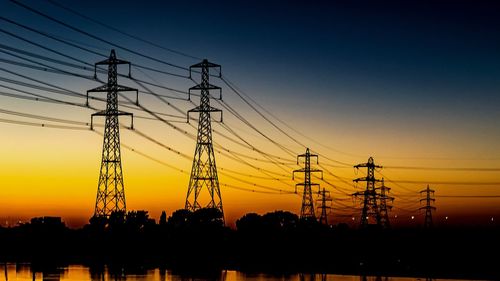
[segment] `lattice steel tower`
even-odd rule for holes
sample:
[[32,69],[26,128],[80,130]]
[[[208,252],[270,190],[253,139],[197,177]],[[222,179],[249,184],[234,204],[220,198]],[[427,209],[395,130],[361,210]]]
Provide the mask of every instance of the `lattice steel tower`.
[[380,225],[385,228],[390,228],[389,211],[390,210],[392,209],[392,205],[387,203],[390,201],[391,203],[394,201],[394,197],[389,196],[390,188],[386,186],[385,187],[385,182],[383,178],[382,178],[380,187],[375,189],[380,190],[379,199],[380,221]]
[[210,103],[210,90],[219,90],[221,99],[221,88],[210,84],[209,81],[209,68],[219,68],[219,77],[221,72],[221,66],[210,62],[205,59],[200,63],[190,66],[190,75],[191,77],[193,67],[201,69],[201,83],[189,89],[189,93],[194,90],[200,91],[200,105],[195,108],[188,111],[188,123],[189,121],[189,113],[198,112],[199,115],[197,141],[189,184],[185,204],[185,208],[191,210],[195,210],[203,208],[199,201],[199,196],[203,189],[207,190],[210,200],[204,207],[219,209],[223,215],[223,208],[221,195],[212,141],[211,116],[211,112],[220,112],[222,122],[222,111],[211,106]]
[[321,203],[318,207],[320,211],[320,216],[319,221],[321,224],[328,225],[328,212],[331,208],[331,204],[332,200],[330,196],[330,192],[323,188],[319,193],[320,197],[318,201]]
[[310,220],[316,220],[313,197],[312,192],[312,186],[318,186],[318,189],[320,184],[312,183],[311,178],[311,173],[320,172],[321,174],[321,178],[323,178],[323,174],[322,170],[315,169],[311,169],[311,157],[316,157],[318,165],[319,163],[318,155],[311,154],[308,147],[305,154],[299,155],[297,157],[297,164],[299,164],[299,158],[304,158],[304,168],[298,170],[294,170],[292,174],[292,179],[294,179],[296,172],[304,173],[304,182],[296,184],[295,192],[297,192],[297,186],[303,186],[303,196],[300,217],[301,219]]
[[108,59],[95,64],[95,76],[97,79],[97,67],[100,65],[108,65],[108,83],[101,86],[87,91],[87,107],[90,92],[107,92],[106,107],[104,111],[97,112],[91,115],[91,129],[93,129],[93,118],[96,116],[105,116],[104,138],[103,142],[102,159],[100,170],[94,216],[108,218],[112,212],[119,211],[126,212],[126,204],[120,151],[119,118],[120,115],[126,115],[131,116],[132,120],[131,127],[133,130],[133,114],[125,112],[119,111],[118,106],[118,93],[122,91],[135,91],[137,96],[139,92],[135,89],[119,85],[117,84],[117,66],[120,64],[129,64],[129,77],[130,75],[130,63],[116,58],[115,50],[112,50]]
[[377,182],[380,182],[380,180],[376,179],[374,174],[376,168],[383,168],[380,166],[375,165],[374,161],[372,157],[370,157],[367,163],[359,164],[354,166],[354,168],[358,169],[362,167],[367,167],[367,176],[362,178],[358,178],[353,180],[355,182],[366,182],[366,188],[364,192],[357,192],[352,195],[357,196],[363,196],[363,204],[360,225],[362,228],[366,227],[371,224],[375,224],[381,227],[381,217],[380,212],[377,201],[379,196],[378,195],[375,186]]
[[420,202],[425,201],[426,205],[422,207],[419,208],[419,210],[425,210],[425,214],[424,225],[425,228],[433,228],[432,211],[436,211],[436,207],[432,206],[432,203],[436,202],[435,201],[435,200],[432,196],[434,195],[435,191],[431,189],[430,190],[429,184],[425,190],[420,191],[421,194],[424,193],[426,194],[426,198],[420,199]]

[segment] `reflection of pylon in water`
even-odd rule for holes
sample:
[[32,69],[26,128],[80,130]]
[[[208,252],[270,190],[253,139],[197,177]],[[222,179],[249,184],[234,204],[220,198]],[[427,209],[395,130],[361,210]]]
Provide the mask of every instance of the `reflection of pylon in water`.
[[[300,273],[299,276],[299,281],[315,281],[316,279],[316,274],[312,273],[304,274],[305,273]],[[323,275],[325,275],[324,280],[326,280],[326,274],[321,274],[321,280],[323,281]]]

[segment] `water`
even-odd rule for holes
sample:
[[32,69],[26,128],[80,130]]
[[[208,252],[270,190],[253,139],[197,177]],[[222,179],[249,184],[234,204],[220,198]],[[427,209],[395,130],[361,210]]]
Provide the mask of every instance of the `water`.
[[[121,270],[111,272],[111,270],[105,269],[97,270],[81,265],[71,265],[67,267],[60,267],[37,269],[32,267],[28,264],[6,264],[4,268],[4,280],[20,281],[29,280],[60,281],[116,281],[120,280],[137,281],[238,281],[366,281],[407,281],[420,280],[424,281],[429,279],[398,277],[355,276],[351,275],[317,274],[290,274],[286,275],[252,274],[235,271],[222,271],[209,277],[195,277],[176,274],[168,270],[152,269],[144,269],[138,268],[128,272]],[[444,280],[442,279],[431,279],[434,280]]]

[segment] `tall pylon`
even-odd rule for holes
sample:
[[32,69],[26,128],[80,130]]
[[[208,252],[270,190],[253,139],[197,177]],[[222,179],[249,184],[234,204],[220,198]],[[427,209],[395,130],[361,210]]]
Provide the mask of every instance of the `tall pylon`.
[[297,186],[303,186],[303,196],[301,209],[300,218],[306,220],[316,220],[312,190],[312,186],[320,186],[316,183],[312,183],[311,178],[311,173],[320,172],[321,174],[321,179],[323,179],[323,174],[322,170],[316,169],[311,169],[311,157],[315,157],[318,165],[319,163],[318,155],[312,154],[311,155],[308,147],[305,154],[297,155],[297,166],[299,163],[299,159],[304,157],[304,168],[293,171],[292,175],[292,179],[296,178],[295,177],[295,173],[304,173],[304,182],[296,184],[295,192],[297,192]]
[[199,197],[203,189],[207,190],[209,198],[208,203],[203,207],[219,209],[223,216],[223,207],[212,141],[211,112],[220,112],[222,122],[222,111],[211,106],[210,103],[210,90],[219,90],[221,100],[222,97],[221,92],[221,88],[210,84],[209,79],[210,75],[209,68],[219,68],[219,77],[221,72],[221,66],[210,62],[205,59],[201,63],[190,66],[190,77],[195,67],[201,69],[201,83],[189,89],[189,99],[192,90],[200,91],[200,105],[188,111],[187,117],[189,123],[189,114],[195,112],[199,113],[197,141],[194,156],[189,184],[185,204],[185,208],[193,211],[202,208]]
[[361,196],[363,197],[363,204],[360,223],[360,227],[363,228],[373,224],[381,226],[381,217],[380,212],[377,201],[378,201],[378,196],[377,191],[375,186],[377,182],[381,181],[375,178],[375,168],[382,168],[381,166],[375,165],[374,160],[371,156],[367,163],[359,164],[354,166],[354,168],[358,169],[363,167],[367,167],[367,177],[358,178],[353,180],[355,182],[366,182],[366,187],[365,191],[361,192],[357,192],[352,195],[356,197]]
[[389,210],[393,209],[392,208],[392,204],[388,204],[388,202],[392,203],[394,201],[394,197],[390,196],[389,197],[390,188],[386,186],[385,187],[385,182],[383,177],[381,181],[381,185],[379,188],[375,188],[380,190],[379,199],[380,221],[380,225],[384,228],[390,228]]
[[125,64],[129,64],[129,77],[130,75],[130,62],[117,59],[114,50],[111,50],[109,58],[101,62],[95,63],[95,71],[94,75],[97,79],[97,67],[100,65],[108,65],[108,82],[101,86],[87,91],[87,99],[86,104],[89,105],[89,93],[94,92],[107,92],[106,105],[106,110],[91,114],[91,129],[93,129],[93,118],[96,116],[105,116],[105,121],[102,157],[94,214],[95,217],[101,217],[108,218],[112,212],[126,212],[126,204],[121,159],[119,125],[119,116],[122,115],[132,116],[131,127],[133,130],[133,114],[118,110],[118,93],[124,91],[136,91],[136,103],[138,104],[138,90],[124,86],[118,85],[117,81],[118,65]]
[[332,200],[330,196],[330,192],[323,188],[319,193],[320,197],[318,201],[321,203],[318,207],[320,211],[320,216],[319,220],[320,224],[328,225],[328,215],[329,211],[331,208],[331,204]]
[[434,190],[430,189],[429,185],[427,185],[427,188],[421,191],[420,190],[420,194],[425,193],[425,198],[421,199],[420,198],[420,202],[425,201],[426,205],[422,207],[419,208],[419,210],[425,210],[425,214],[424,225],[425,228],[433,228],[432,211],[436,211],[436,207],[432,206],[432,203],[436,202],[435,201],[433,197],[435,192]]

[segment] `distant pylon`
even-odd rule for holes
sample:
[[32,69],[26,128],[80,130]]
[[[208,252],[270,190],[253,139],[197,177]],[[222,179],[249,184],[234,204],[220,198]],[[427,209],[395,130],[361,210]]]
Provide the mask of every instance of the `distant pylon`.
[[383,228],[390,228],[389,211],[391,208],[392,210],[392,205],[388,204],[388,201],[391,201],[391,204],[394,200],[394,197],[389,196],[390,188],[386,186],[383,177],[381,181],[381,185],[378,189],[380,190],[379,199],[380,219],[380,223]]
[[320,216],[319,221],[321,224],[328,225],[328,212],[331,208],[331,204],[332,200],[330,196],[330,192],[323,188],[319,193],[320,197],[318,201],[321,203],[318,207],[320,211]]
[[435,191],[431,189],[430,190],[429,184],[425,190],[420,191],[421,194],[425,192],[426,196],[422,199],[420,199],[420,202],[425,201],[426,205],[422,207],[419,208],[419,210],[425,210],[425,214],[424,225],[425,228],[432,228],[433,226],[432,213],[433,209],[435,212],[436,208],[436,207],[432,206],[431,204],[435,202],[435,200],[432,196],[434,195]]
[[315,169],[311,169],[311,157],[316,157],[318,165],[319,164],[318,155],[311,154],[308,147],[305,154],[297,155],[297,164],[299,164],[299,158],[304,158],[304,168],[298,170],[294,170],[292,176],[293,180],[296,172],[304,173],[304,182],[296,184],[295,192],[297,192],[297,186],[303,186],[303,196],[300,217],[301,219],[310,220],[316,220],[312,191],[312,186],[319,186],[319,184],[313,183],[311,181],[311,173],[317,172],[321,172],[321,178],[323,178],[323,174],[322,170]]
[[108,218],[112,212],[121,211],[126,212],[126,206],[124,186],[122,170],[120,146],[119,123],[119,115],[126,115],[131,116],[132,120],[131,127],[133,130],[133,114],[118,110],[118,92],[127,91],[136,91],[136,103],[138,104],[138,90],[117,84],[117,66],[120,64],[129,64],[129,77],[130,75],[130,63],[116,58],[115,50],[112,50],[109,58],[95,64],[95,71],[94,76],[97,77],[97,65],[108,65],[108,83],[101,86],[87,91],[87,107],[90,92],[107,92],[106,109],[91,115],[91,129],[93,129],[93,118],[96,116],[105,116],[104,138],[103,142],[102,159],[98,183],[98,187],[94,213],[94,217],[103,217]]
[[201,69],[201,83],[189,89],[189,94],[194,90],[200,91],[200,105],[188,111],[188,123],[189,121],[189,113],[198,112],[199,116],[197,141],[186,199],[185,208],[192,211],[203,208],[199,201],[200,193],[205,187],[210,198],[205,207],[210,208],[218,208],[223,216],[223,207],[212,141],[211,116],[210,112],[220,112],[222,122],[222,111],[210,106],[210,90],[219,90],[221,100],[221,88],[210,84],[209,81],[209,68],[219,68],[219,77],[220,75],[220,65],[208,62],[206,59],[201,62],[190,67],[190,77],[193,68],[197,68]]
[[[380,180],[376,179],[374,174],[376,168],[383,168],[380,166],[375,165],[372,157],[370,157],[367,163],[359,164],[354,166],[354,168],[358,169],[362,167],[367,167],[367,176],[362,178],[357,178],[352,181],[357,182],[363,181],[367,183],[366,188],[364,192],[357,192],[353,194],[355,197],[359,196],[363,196],[363,206],[362,210],[360,223],[360,227],[364,228],[371,224],[375,224],[381,227],[381,217],[380,212],[377,201],[378,199],[378,195],[375,186],[376,182],[380,182]],[[371,217],[372,221],[369,221]],[[372,223],[374,219],[375,223]]]

